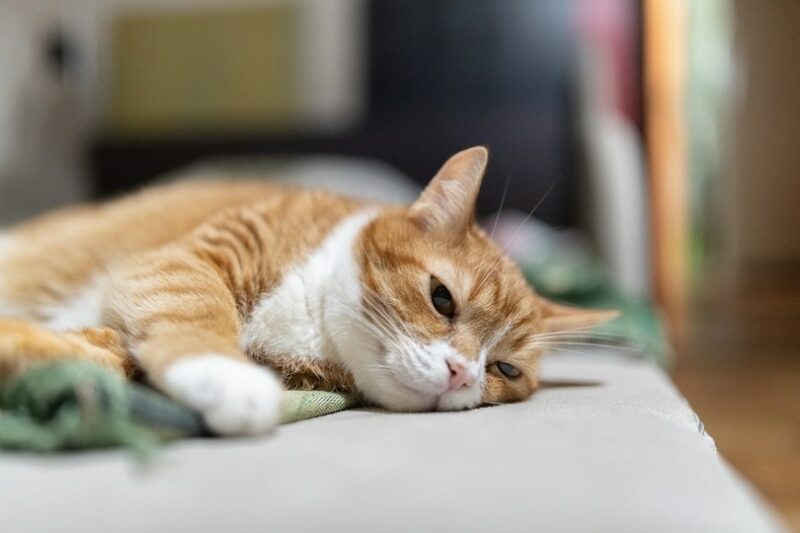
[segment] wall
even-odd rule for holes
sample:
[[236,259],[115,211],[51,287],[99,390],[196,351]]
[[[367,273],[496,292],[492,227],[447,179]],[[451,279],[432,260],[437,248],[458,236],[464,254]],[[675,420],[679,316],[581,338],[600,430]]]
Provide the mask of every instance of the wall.
[[[90,61],[71,65],[77,67],[64,69],[61,74],[46,52],[45,42],[53,40],[54,22],[60,20],[56,2],[45,0],[26,2],[22,0],[0,0],[0,84],[0,225],[11,223],[39,212],[84,198],[87,193],[82,157],[92,118],[94,75]],[[76,0],[75,6],[78,12],[88,3]],[[75,13],[70,11],[69,17],[75,19]]]
[[[86,198],[89,193],[84,159],[88,143],[104,126],[109,108],[110,54],[111,32],[115,17],[121,14],[256,6],[281,2],[296,5],[301,13],[299,37],[302,116],[321,130],[341,128],[358,119],[363,105],[362,18],[364,1],[357,0],[163,0],[0,0],[0,72],[5,73],[0,78],[0,227],[45,210]],[[45,63],[43,37],[59,26],[73,45],[76,59],[65,79],[55,79]]]
[[737,91],[733,124],[730,180],[724,184],[727,237],[726,256],[735,271],[743,275],[765,267],[800,267],[800,145],[800,4],[792,0],[775,0],[765,1],[739,0],[735,3],[735,43],[737,59]]

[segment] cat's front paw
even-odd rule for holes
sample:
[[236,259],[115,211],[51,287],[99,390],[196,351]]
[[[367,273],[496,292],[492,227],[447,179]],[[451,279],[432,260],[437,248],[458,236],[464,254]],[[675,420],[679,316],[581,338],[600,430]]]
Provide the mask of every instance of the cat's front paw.
[[271,370],[251,363],[238,361],[222,355],[209,354],[181,359],[169,366],[164,376],[163,386],[168,394],[201,413],[208,428],[216,434],[225,435],[249,435],[263,433],[274,427],[279,420],[281,384]]

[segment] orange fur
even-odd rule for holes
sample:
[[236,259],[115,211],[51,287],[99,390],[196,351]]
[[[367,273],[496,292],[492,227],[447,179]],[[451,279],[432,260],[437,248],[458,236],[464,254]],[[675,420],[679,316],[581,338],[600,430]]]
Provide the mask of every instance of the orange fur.
[[[456,348],[469,359],[477,360],[482,341],[494,333],[507,328],[509,332],[497,347],[492,360],[501,360],[515,365],[523,371],[523,379],[504,380],[496,371],[489,369],[484,391],[484,401],[494,403],[520,400],[528,397],[537,387],[536,365],[541,350],[525,341],[540,331],[542,316],[538,300],[515,265],[507,259],[497,260],[497,250],[482,230],[472,225],[461,239],[450,241],[431,240],[422,229],[409,222],[401,210],[379,220],[366,231],[362,238],[364,284],[376,293],[380,294],[420,339],[450,338]],[[448,286],[457,303],[458,319],[452,322],[431,311],[429,301],[417,287],[427,284],[431,273]],[[461,258],[457,263],[451,258]]]
[[[0,261],[0,299],[19,321],[0,321],[0,365],[7,375],[32,361],[50,360],[79,354],[128,375],[133,370],[125,355],[133,353],[150,380],[161,387],[166,369],[181,359],[211,352],[239,361],[258,360],[276,367],[289,387],[352,390],[355,386],[349,372],[335,362],[294,361],[291,354],[243,353],[240,347],[241,326],[260,298],[277,286],[289,270],[305,260],[340,221],[364,207],[363,203],[322,192],[305,191],[257,183],[192,182],[159,187],[104,204],[66,209],[18,226],[9,233],[12,244]],[[420,340],[445,338],[468,359],[477,360],[488,339],[499,336],[486,367],[482,400],[491,403],[517,401],[528,397],[537,387],[536,367],[540,352],[534,336],[549,330],[548,319],[559,318],[558,330],[608,317],[553,307],[535,294],[518,270],[473,222],[473,207],[486,162],[486,149],[478,148],[457,154],[443,168],[419,200],[409,207],[382,206],[380,215],[359,235],[355,253],[364,289]],[[102,328],[59,334],[32,323],[47,323],[51,309],[75,297],[90,283],[103,284]],[[457,302],[457,319],[447,320],[432,309],[428,288],[431,274],[447,285]],[[505,378],[494,365],[497,360],[512,364],[523,372],[518,379]]]
[[26,321],[16,320],[0,320],[0,381],[36,364],[71,359],[87,360],[126,376],[133,376],[135,367],[123,348],[118,333],[106,328],[90,328],[79,331],[60,334]]

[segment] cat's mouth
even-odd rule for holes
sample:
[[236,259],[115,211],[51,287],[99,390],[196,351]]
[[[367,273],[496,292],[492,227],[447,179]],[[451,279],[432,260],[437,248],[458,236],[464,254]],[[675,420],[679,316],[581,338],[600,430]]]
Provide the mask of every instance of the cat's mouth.
[[364,380],[359,380],[366,397],[377,404],[394,411],[416,412],[461,410],[473,407],[477,404],[476,397],[481,395],[479,387],[472,387],[453,391],[450,387],[450,375],[447,371],[447,365],[443,362],[440,368],[435,365],[413,360],[409,361],[385,351],[384,343],[380,340],[376,340],[383,350],[380,364],[371,365],[371,377],[363,376]]
[[403,376],[399,376],[393,371],[386,372],[386,378],[391,381],[395,388],[400,390],[406,408],[400,409],[406,411],[454,411],[471,409],[480,404],[481,391],[479,387],[465,388],[457,390],[450,390],[446,388],[438,392],[431,390],[435,385],[422,382],[409,381]]
[[429,390],[420,390],[419,384],[411,383],[399,376],[391,370],[384,373],[385,380],[384,385],[388,401],[379,402],[392,410],[409,411],[435,411],[442,395],[434,393]]
[[479,405],[482,393],[480,386],[474,387],[468,387],[452,390],[446,387],[438,387],[433,383],[422,380],[418,382],[413,380],[409,381],[408,377],[397,374],[393,371],[389,371],[388,376],[396,386],[402,390],[404,394],[412,397],[409,402],[423,406],[406,410],[421,411],[454,411],[471,409]]

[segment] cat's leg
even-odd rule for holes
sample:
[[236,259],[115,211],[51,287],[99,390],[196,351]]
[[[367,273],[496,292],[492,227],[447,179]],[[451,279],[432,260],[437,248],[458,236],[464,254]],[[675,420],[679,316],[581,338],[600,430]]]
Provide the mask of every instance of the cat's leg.
[[34,323],[20,320],[10,320],[0,319],[0,380],[4,380],[36,364],[70,360],[82,360],[97,364],[124,376],[129,376],[133,374],[135,367],[124,351],[118,333],[106,328],[92,328],[71,332],[55,332]]
[[281,384],[272,371],[257,365],[244,355],[239,346],[240,321],[235,301],[220,269],[211,262],[175,245],[146,255],[112,276],[113,282],[106,310],[107,324],[125,333],[131,351],[152,384],[174,398],[201,412],[209,429],[220,434],[254,434],[266,431],[278,422]]

